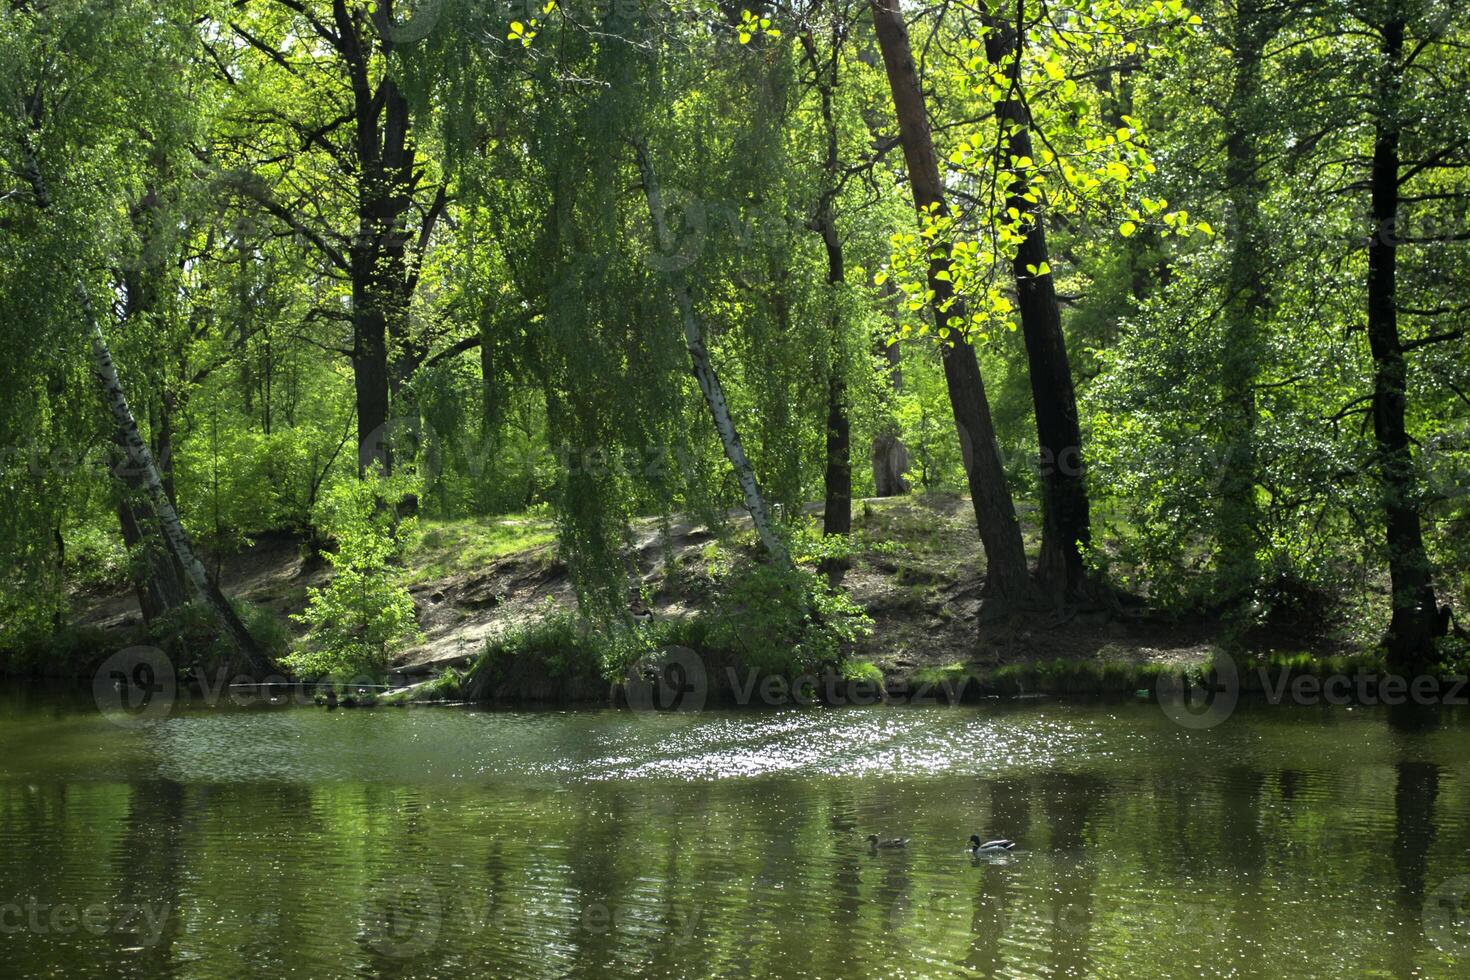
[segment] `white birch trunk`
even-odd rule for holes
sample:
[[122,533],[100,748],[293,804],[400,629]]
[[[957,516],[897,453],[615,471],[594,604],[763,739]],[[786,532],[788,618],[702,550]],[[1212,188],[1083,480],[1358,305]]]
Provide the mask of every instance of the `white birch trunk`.
[[[178,560],[193,591],[212,608],[221,627],[250,667],[262,676],[274,670],[217,589],[209,583],[206,572],[196,553],[166,492],[148,446],[143,440],[127,400],[85,283],[79,278],[73,286],[92,353],[93,367],[109,411],[119,432],[127,462],[140,477],[158,515],[168,551]],[[48,210],[52,201],[31,144],[23,141],[27,181],[31,184],[38,209]]]
[[168,549],[176,557],[196,595],[212,607],[220,624],[250,668],[264,675],[273,669],[218,591],[213,588],[173,505],[166,492],[149,448],[142,438],[124,392],[85,284],[78,280],[75,291],[91,346],[93,369],[114,422],[120,432],[127,463],[138,473],[158,515]]
[[[784,543],[777,531],[730,413],[723,389],[705,346],[703,329],[697,315],[686,283],[678,270],[670,270],[670,282],[681,317],[688,351],[691,357],[693,372],[709,409],[726,456],[734,471],[743,494],[745,505],[764,548],[770,557],[779,564],[789,566],[790,560]],[[634,142],[635,153],[640,168],[658,247],[667,252],[672,250],[675,244],[665,222],[659,187],[646,147]]]

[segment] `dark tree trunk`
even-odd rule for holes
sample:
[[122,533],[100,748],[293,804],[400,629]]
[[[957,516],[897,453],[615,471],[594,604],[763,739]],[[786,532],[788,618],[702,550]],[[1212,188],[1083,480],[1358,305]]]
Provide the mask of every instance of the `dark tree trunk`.
[[1381,28],[1381,62],[1370,181],[1373,227],[1368,246],[1368,336],[1374,367],[1372,414],[1383,503],[1392,593],[1392,616],[1386,643],[1391,668],[1405,673],[1417,673],[1432,659],[1439,618],[1429,562],[1423,542],[1417,483],[1406,425],[1406,363],[1397,321],[1396,286],[1400,165],[1398,107],[1405,29],[1402,14],[1395,14]]
[[[1027,200],[1029,186],[1024,172],[1016,169],[1007,206],[1019,212],[1026,233],[1013,262],[1020,320],[1027,353],[1040,453],[1043,529],[1037,576],[1044,592],[1055,599],[1068,602],[1085,594],[1088,576],[1083,554],[1090,543],[1090,510],[1084,475],[1082,442],[1074,389],[1052,274],[1027,271],[1045,267],[1049,260],[1041,202]],[[1021,45],[1017,26],[986,17],[990,30],[985,43],[989,62],[1012,78],[1012,94],[1020,62],[1015,56]],[[1012,127],[1007,153],[1012,159],[1033,156],[1029,112],[1019,97],[1010,97],[995,106],[997,118]]]
[[847,392],[844,371],[840,361],[841,351],[834,349],[828,384],[828,410],[825,441],[826,455],[824,517],[824,534],[848,534],[851,529],[851,503],[852,491],[850,449],[850,423],[846,408]]
[[839,288],[845,282],[845,258],[836,225],[834,206],[839,187],[838,137],[832,103],[839,61],[840,39],[834,29],[831,57],[826,66],[820,62],[814,39],[809,32],[802,34],[802,44],[813,70],[825,135],[825,154],[823,164],[823,186],[812,224],[822,239],[827,260],[827,280],[831,305],[829,322],[830,348],[825,446],[824,503],[824,534],[848,534],[851,529],[851,428],[847,408],[847,385]]
[[1260,125],[1261,59],[1272,30],[1258,0],[1238,0],[1232,50],[1234,76],[1225,114],[1226,182],[1233,220],[1231,251],[1225,298],[1226,336],[1221,376],[1223,469],[1216,518],[1216,533],[1220,551],[1217,566],[1221,596],[1228,600],[1248,594],[1258,578],[1257,556],[1260,546],[1260,513],[1256,498],[1258,479],[1255,441],[1256,409],[1256,382],[1259,365],[1260,324],[1268,302],[1264,257],[1266,246],[1259,205],[1264,191],[1256,132]]
[[353,318],[354,338],[352,357],[358,425],[358,467],[360,476],[373,469],[385,475],[391,473],[392,463],[387,429],[388,413],[387,347],[385,319],[381,311],[370,306],[370,288],[366,281],[368,274],[364,273],[360,278],[355,270],[353,286],[354,314]]
[[351,248],[354,342],[352,357],[358,413],[360,471],[375,468],[386,475],[392,471],[392,447],[389,429],[390,394],[404,383],[403,371],[390,372],[390,339],[405,337],[407,330],[407,276],[403,222],[412,197],[409,191],[412,153],[407,148],[408,103],[390,79],[380,84],[381,110],[373,108],[377,100],[369,95],[369,105],[359,109],[359,152],[365,161],[358,218],[358,235]]
[[[876,497],[889,497],[907,494],[911,488],[905,476],[909,469],[910,462],[907,449],[900,437],[896,422],[890,419],[884,423],[874,437],[871,455]],[[875,340],[874,354],[883,361],[882,371],[886,381],[881,396],[885,409],[902,389],[901,349],[898,343],[890,343],[886,337],[880,336]],[[897,291],[890,281],[886,286],[896,297]]]
[[[413,200],[415,154],[410,137],[409,103],[391,76],[372,83],[373,30],[381,34],[392,12],[390,1],[375,11],[376,27],[370,25],[362,11],[349,11],[345,0],[334,0],[335,45],[347,69],[352,88],[358,177],[357,232],[348,252],[352,286],[354,343],[352,353],[358,421],[360,474],[374,468],[385,475],[393,471],[389,396],[403,384],[418,360],[411,357],[390,371],[391,345],[407,349],[408,301],[412,291],[407,255],[406,219]],[[386,54],[389,44],[386,35],[377,39]]]
[[[137,570],[130,576],[145,622],[151,624],[167,611],[185,604],[188,600],[187,590],[175,564],[164,550],[158,547],[159,533],[154,526],[156,518],[148,512],[140,481],[129,479],[119,493],[117,509],[123,539],[130,555],[140,557],[146,570]],[[150,526],[146,534],[142,525],[146,521]]]
[[[961,445],[977,526],[987,558],[987,593],[1004,602],[1028,599],[1031,589],[1020,529],[998,450],[991,415],[975,353],[966,339],[955,332],[953,342],[943,353],[944,373]],[[871,0],[876,36],[884,59],[916,209],[947,211],[921,89],[914,64],[908,32],[897,0]],[[955,298],[948,275],[949,259],[936,253],[929,262],[929,286],[933,290],[936,324],[945,326],[946,315],[938,311]],[[951,309],[958,313],[962,304],[956,302]]]

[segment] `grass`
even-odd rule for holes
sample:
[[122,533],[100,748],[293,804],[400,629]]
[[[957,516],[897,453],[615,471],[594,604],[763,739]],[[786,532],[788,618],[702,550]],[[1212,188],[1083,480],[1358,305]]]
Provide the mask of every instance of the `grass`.
[[421,520],[409,539],[405,555],[409,582],[414,583],[449,577],[458,572],[478,568],[510,555],[550,545],[555,539],[555,526],[549,519],[527,516],[508,516],[490,519]]
[[866,683],[882,686],[884,679],[882,671],[872,662],[853,659],[843,660],[840,666],[840,674],[843,680]]
[[415,702],[442,701],[454,701],[462,698],[462,690],[466,675],[451,667],[434,677],[419,684],[385,694],[377,698],[377,704],[389,706],[400,706]]

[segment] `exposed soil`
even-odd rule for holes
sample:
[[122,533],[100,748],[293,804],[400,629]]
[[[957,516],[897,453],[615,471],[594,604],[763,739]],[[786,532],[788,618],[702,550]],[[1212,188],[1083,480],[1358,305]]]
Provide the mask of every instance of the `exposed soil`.
[[[890,682],[902,683],[925,670],[986,670],[1012,664],[1061,659],[1163,664],[1200,664],[1210,657],[1213,624],[1155,620],[1139,615],[1083,613],[1062,617],[1031,614],[981,622],[983,558],[967,502],[947,495],[855,501],[855,554],[840,573],[841,583],[874,620],[874,630],[856,654],[877,665]],[[571,581],[553,546],[541,545],[410,585],[424,642],[402,653],[395,661],[404,677],[419,678],[471,662],[489,640],[556,607],[571,608],[575,602]],[[707,608],[715,594],[709,572],[710,546],[720,538],[702,523],[676,521],[665,533],[655,521],[641,521],[633,528],[637,572],[656,618],[688,616]],[[306,561],[301,541],[285,536],[266,536],[222,563],[223,591],[269,609],[284,619],[306,607],[308,588],[325,585],[331,568],[319,559]],[[78,623],[116,634],[120,645],[141,623],[140,611],[131,591],[82,599]],[[727,532],[748,533],[749,519],[731,513]]]

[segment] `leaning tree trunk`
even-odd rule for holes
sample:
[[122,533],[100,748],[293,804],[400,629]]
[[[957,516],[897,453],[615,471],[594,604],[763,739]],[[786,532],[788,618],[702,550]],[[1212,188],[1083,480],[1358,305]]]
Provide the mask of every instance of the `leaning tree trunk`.
[[[1090,542],[1090,510],[1084,475],[1081,433],[1075,395],[1052,275],[1049,271],[1049,256],[1040,197],[1032,199],[1025,170],[1014,169],[1006,207],[1019,213],[1024,234],[1013,263],[1021,325],[1027,356],[1039,445],[1043,525],[1037,576],[1044,593],[1061,602],[1082,598],[1088,587],[1084,554]],[[1010,128],[1009,142],[1004,151],[1010,159],[1032,158],[1029,111],[1017,93],[1021,47],[1020,26],[987,16],[986,52],[990,65],[1010,79],[1009,96],[995,105],[996,120]]]
[[[147,445],[142,438],[120,382],[85,283],[79,278],[73,286],[92,353],[94,373],[100,384],[128,465],[139,477],[156,513],[167,549],[183,569],[191,587],[211,608],[224,632],[250,669],[263,676],[274,671],[274,666],[262,652],[219,590],[209,581],[164,487]],[[48,212],[51,204],[48,188],[32,145],[23,138],[22,145],[26,170],[24,177],[32,188],[37,209]]]
[[169,610],[184,605],[188,600],[188,591],[180,568],[166,547],[160,546],[161,532],[140,477],[133,473],[125,453],[113,471],[120,483],[116,508],[124,543],[130,554],[141,556],[148,571],[144,574],[133,576],[135,591],[145,623],[152,623]]
[[165,489],[146,442],[142,438],[120,382],[103,333],[94,313],[90,293],[82,282],[78,281],[75,290],[92,350],[93,368],[120,436],[127,463],[139,477],[156,513],[169,550],[181,565],[192,588],[212,608],[220,625],[249,668],[263,676],[274,669],[223,596],[209,580],[203,565],[197,556]]
[[[1004,603],[1029,597],[1031,589],[1020,528],[997,447],[992,419],[975,353],[968,341],[956,333],[952,344],[943,351],[943,366],[952,408],[961,443],[972,503],[987,560],[987,593]],[[875,29],[889,81],[915,205],[919,211],[934,207],[943,215],[947,211],[921,89],[914,63],[908,34],[898,0],[870,0]],[[935,251],[930,257],[928,275],[937,325],[945,326],[945,315],[939,311],[954,300],[951,310],[962,311],[962,304],[954,298],[947,257]]]
[[[681,318],[693,372],[710,412],[726,456],[734,471],[758,536],[769,557],[779,565],[790,565],[790,560],[785,544],[777,532],[770,512],[731,416],[722,386],[705,347],[703,327],[698,318],[687,286],[678,271],[670,271],[669,278]],[[633,146],[642,177],[655,237],[659,248],[670,252],[675,241],[666,225],[658,182],[646,146],[634,141]]]
[[1405,24],[1401,13],[1383,25],[1376,125],[1370,176],[1373,227],[1368,246],[1368,336],[1374,367],[1372,401],[1373,423],[1384,512],[1392,595],[1392,615],[1387,642],[1389,661],[1392,668],[1407,673],[1421,671],[1433,655],[1434,638],[1440,631],[1430,565],[1423,542],[1414,465],[1406,425],[1406,364],[1397,322],[1396,286],[1400,161],[1399,152],[1400,132],[1396,114],[1400,88]]

